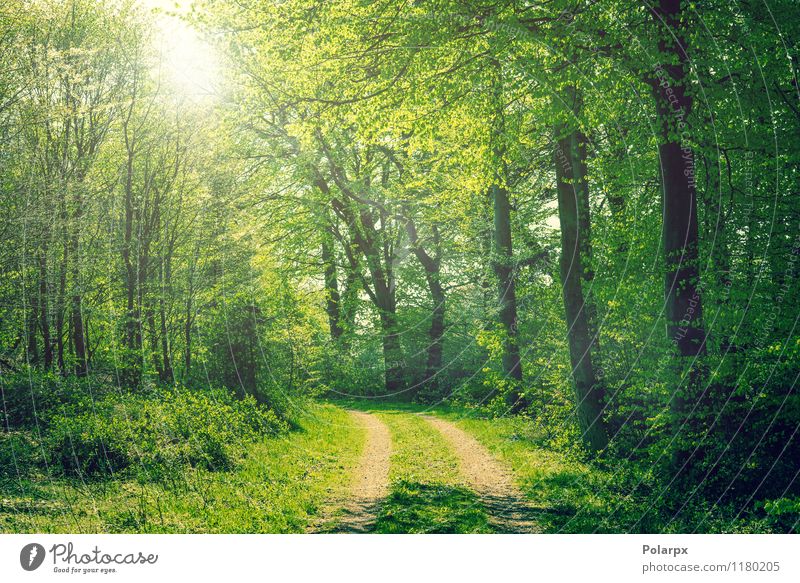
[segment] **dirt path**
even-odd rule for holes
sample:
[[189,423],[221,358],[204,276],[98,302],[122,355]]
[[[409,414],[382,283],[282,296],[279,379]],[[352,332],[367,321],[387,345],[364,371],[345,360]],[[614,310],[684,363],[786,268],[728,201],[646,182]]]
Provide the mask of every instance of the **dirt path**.
[[427,422],[439,430],[448,442],[459,459],[460,469],[466,483],[479,497],[489,515],[490,524],[500,532],[513,533],[531,533],[540,532],[540,528],[534,518],[535,510],[530,506],[525,497],[515,484],[511,473],[480,443],[473,437],[450,422],[433,416],[423,415]]
[[337,532],[362,533],[369,532],[377,519],[380,503],[388,494],[389,486],[388,481],[392,441],[388,427],[374,415],[358,411],[348,411],[366,431],[366,443],[358,465],[353,475],[353,482],[347,499],[341,505],[342,514],[337,517],[331,528],[321,530],[329,532]]

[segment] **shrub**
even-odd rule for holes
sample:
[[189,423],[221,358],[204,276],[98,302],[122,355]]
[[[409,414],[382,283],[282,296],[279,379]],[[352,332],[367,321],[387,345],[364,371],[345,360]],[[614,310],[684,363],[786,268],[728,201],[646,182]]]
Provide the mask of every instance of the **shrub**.
[[29,428],[46,422],[53,412],[68,404],[82,408],[88,406],[93,399],[99,398],[115,389],[112,385],[100,383],[95,379],[70,377],[63,377],[55,373],[38,371],[31,369],[3,375],[0,379],[0,390],[2,390],[3,416],[3,425],[10,429]]
[[776,532],[792,532],[800,522],[800,498],[784,498],[773,500],[767,500],[757,504],[757,508],[763,508],[769,521],[773,524]]
[[0,491],[6,492],[19,484],[20,478],[27,477],[31,469],[35,468],[40,460],[41,454],[29,432],[21,431],[0,431]]
[[211,471],[232,469],[245,454],[247,444],[261,437],[283,431],[287,425],[269,409],[256,403],[252,396],[238,401],[224,391],[197,392],[177,389],[162,389],[145,394],[110,395],[92,404],[90,410],[78,411],[72,407],[52,416],[44,439],[45,449],[52,462],[59,462],[65,474],[83,476],[109,475],[130,469],[149,479],[158,479],[170,476],[188,466],[203,468]]

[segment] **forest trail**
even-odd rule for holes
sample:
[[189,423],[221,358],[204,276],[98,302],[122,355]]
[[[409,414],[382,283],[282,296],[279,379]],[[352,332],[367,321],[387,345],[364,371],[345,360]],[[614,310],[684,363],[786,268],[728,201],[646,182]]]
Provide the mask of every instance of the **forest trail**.
[[356,419],[366,432],[366,442],[358,465],[353,475],[353,480],[348,500],[342,505],[342,515],[337,519],[332,532],[347,533],[365,533],[371,530],[377,519],[381,501],[388,495],[390,459],[392,447],[391,435],[387,426],[373,414],[351,410],[347,412]]
[[524,495],[514,483],[513,477],[508,469],[502,464],[476,439],[450,422],[428,415],[421,415],[425,420],[439,431],[447,441],[459,459],[460,471],[467,485],[477,494],[489,517],[490,524],[499,533],[534,533],[541,532],[540,525],[533,519],[534,511],[528,503]]
[[[377,414],[348,409],[348,413],[365,433],[364,447],[358,462],[353,466],[349,489],[330,502],[310,532],[353,533],[385,532],[380,522],[386,518],[383,513],[393,517],[388,520],[405,520],[410,516],[418,516],[393,532],[416,532],[416,528],[433,528],[430,523],[416,522],[427,510],[437,506],[449,516],[450,525],[464,517],[465,507],[452,499],[436,501],[425,497],[434,493],[448,492],[448,483],[473,497],[471,506],[479,505],[491,531],[501,533],[536,533],[542,531],[534,510],[516,485],[509,469],[475,438],[451,422],[435,416],[412,412],[388,411],[392,416],[386,419],[380,419],[387,411]],[[443,467],[435,463],[443,454],[452,458],[452,479],[437,474]],[[412,493],[402,491],[409,484],[422,490]],[[430,427],[431,433],[419,433],[419,427]],[[398,495],[407,497],[398,509]],[[435,435],[437,443],[441,436],[441,444],[437,447],[431,440]],[[409,450],[419,452],[407,458]],[[393,468],[395,473],[390,481],[390,472]]]

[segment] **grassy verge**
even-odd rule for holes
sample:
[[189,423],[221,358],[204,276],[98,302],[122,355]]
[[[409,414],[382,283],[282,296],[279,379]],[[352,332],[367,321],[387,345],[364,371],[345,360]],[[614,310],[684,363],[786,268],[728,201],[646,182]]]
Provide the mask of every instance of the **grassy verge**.
[[310,405],[297,419],[299,428],[281,437],[267,438],[251,444],[244,459],[233,472],[213,472],[200,468],[191,468],[172,481],[146,482],[134,478],[84,482],[78,479],[61,477],[49,479],[46,474],[32,475],[19,479],[5,478],[0,485],[0,532],[94,532],[189,533],[302,532],[332,492],[340,491],[348,486],[350,477],[345,469],[355,463],[363,444],[363,435],[345,411],[331,405]]
[[525,420],[516,418],[482,419],[462,415],[451,411],[440,415],[448,419],[478,439],[488,450],[512,469],[518,484],[526,496],[541,513],[536,517],[546,532],[618,532],[619,525],[605,520],[613,517],[613,510],[607,487],[610,476],[601,470],[564,454],[540,447],[535,432]]
[[386,409],[382,412],[376,412],[377,416],[389,426],[392,435],[394,452],[391,461],[390,475],[391,493],[382,505],[375,530],[379,533],[470,533],[491,532],[486,516],[475,494],[461,484],[457,460],[439,433],[422,419],[414,415]]

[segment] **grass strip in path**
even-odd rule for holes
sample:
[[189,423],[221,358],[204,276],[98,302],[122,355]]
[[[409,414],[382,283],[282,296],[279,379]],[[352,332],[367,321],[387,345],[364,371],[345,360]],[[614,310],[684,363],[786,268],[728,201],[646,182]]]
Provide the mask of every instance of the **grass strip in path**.
[[553,451],[541,445],[544,439],[529,420],[514,417],[491,419],[468,417],[456,412],[437,412],[437,416],[446,419],[475,438],[494,456],[511,469],[517,478],[516,482],[528,501],[529,506],[536,514],[536,519],[544,532],[555,533],[620,532],[622,524],[606,523],[606,517],[612,513],[614,498],[608,488],[610,478],[605,472],[559,452]]
[[385,410],[377,414],[390,428],[394,445],[389,476],[391,487],[389,495],[383,502],[375,529],[377,533],[488,533],[493,531],[478,497],[467,488],[459,472],[459,464],[449,445],[437,431],[417,415],[405,412]]

